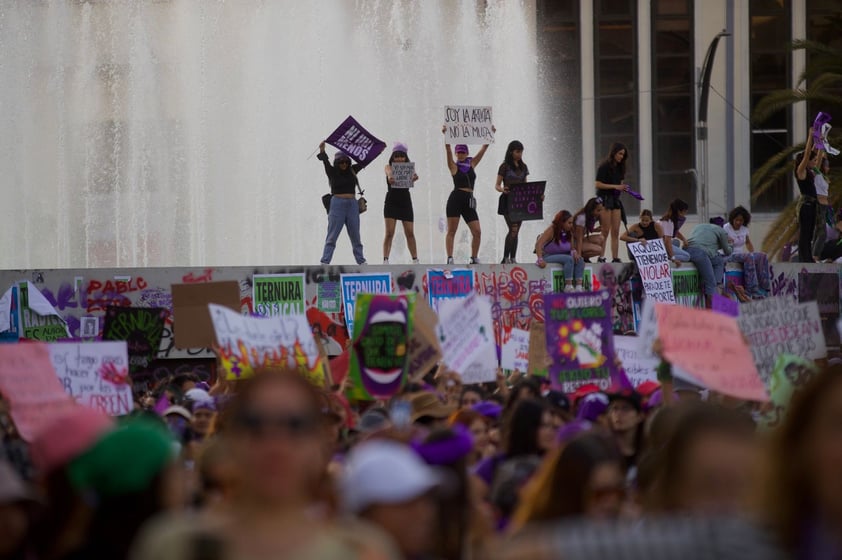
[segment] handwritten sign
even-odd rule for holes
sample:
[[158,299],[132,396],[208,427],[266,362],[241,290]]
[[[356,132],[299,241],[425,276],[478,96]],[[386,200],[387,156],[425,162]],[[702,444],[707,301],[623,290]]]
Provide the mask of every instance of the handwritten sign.
[[442,301],[439,313],[439,332],[444,362],[450,369],[459,373],[464,384],[494,381],[496,377],[496,345],[493,328],[490,298],[473,293],[465,298]]
[[385,148],[387,145],[369,132],[350,115],[346,120],[341,123],[333,133],[326,138],[325,142],[343,151],[356,161],[361,168],[366,166],[374,160]]
[[303,272],[298,274],[254,274],[253,279],[253,298],[255,314],[265,317],[280,315],[300,315],[305,313],[305,280]]
[[391,188],[407,189],[412,188],[414,184],[413,178],[415,174],[415,162],[393,162],[391,165],[392,178],[394,179],[394,183]]
[[387,273],[373,273],[369,274],[361,273],[355,274],[344,274],[340,275],[340,280],[342,291],[343,310],[347,329],[349,335],[353,340],[354,332],[355,308],[357,295],[361,293],[378,294],[386,294],[391,293],[392,281],[391,274]]
[[655,239],[646,243],[638,242],[628,244],[628,248],[636,261],[646,296],[658,302],[665,303],[676,303],[675,295],[673,286],[670,261],[662,239]]
[[474,272],[471,270],[451,270],[447,271],[430,269],[427,273],[428,301],[431,308],[438,313],[441,302],[453,299],[461,299],[470,295],[474,290]]
[[106,310],[105,322],[103,330],[103,340],[110,341],[126,341],[128,350],[128,366],[131,374],[145,370],[156,356],[162,339],[165,321],[169,312],[165,309],[159,308],[109,307]]
[[610,297],[607,291],[564,294],[544,294],[547,351],[552,359],[550,370],[551,381],[554,387],[566,393],[573,393],[581,384],[596,383],[604,390],[609,389],[614,363],[614,355]]
[[64,390],[54,370],[47,345],[40,343],[0,344],[0,392],[10,404],[10,414],[21,437],[26,441],[30,441],[41,429],[76,405]]
[[530,335],[529,331],[515,328],[505,330],[502,339],[501,362],[501,368],[509,370],[516,370],[524,373],[528,371],[529,363],[529,347]]
[[235,380],[252,376],[255,369],[267,367],[285,367],[296,368],[317,385],[324,385],[324,370],[318,347],[306,318],[302,315],[279,315],[266,318],[244,316],[220,305],[208,304],[217,342],[217,352],[227,380]]
[[[751,351],[744,341],[736,320],[712,311],[658,303],[655,308],[663,357],[694,377],[689,382],[699,382],[705,387],[723,394],[747,400],[760,401],[768,400],[766,388],[755,367]],[[674,376],[680,377],[679,371],[673,370]]]
[[108,341],[110,342],[56,343],[48,345],[50,358],[58,378],[66,392],[80,404],[112,416],[128,415],[134,408],[131,383],[129,376],[129,361],[126,341]]
[[494,143],[494,134],[492,130],[492,108],[488,106],[445,106],[444,117],[446,143],[453,144],[459,143],[464,144],[489,144]]
[[757,370],[764,382],[768,383],[776,361],[781,354],[788,354],[811,360],[826,357],[827,353],[818,307],[815,301],[799,303],[793,298],[783,297],[771,297],[742,304],[740,308],[740,316],[737,320],[741,331],[748,340]]
[[543,220],[543,199],[546,185],[546,181],[536,181],[510,185],[507,200],[508,208],[507,206],[508,216],[510,221],[518,221]]
[[619,358],[630,382],[635,387],[646,381],[657,381],[657,368],[660,361],[652,352],[645,356],[640,350],[640,342],[636,336],[624,336],[614,335],[614,348],[617,358]]

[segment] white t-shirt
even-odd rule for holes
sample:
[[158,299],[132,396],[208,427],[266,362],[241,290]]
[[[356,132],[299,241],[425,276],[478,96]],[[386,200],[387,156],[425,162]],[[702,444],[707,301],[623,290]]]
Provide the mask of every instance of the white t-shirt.
[[574,225],[582,227],[586,227],[586,217],[584,213],[577,215],[574,221]]
[[674,223],[670,220],[662,220],[658,222],[661,226],[664,236],[674,237]]
[[814,177],[814,185],[818,196],[828,196],[829,190],[829,185],[825,177],[821,174],[817,173]]
[[749,252],[746,247],[746,241],[749,235],[749,229],[742,225],[739,230],[735,230],[730,223],[726,223],[723,227],[727,235],[729,240],[732,244],[734,254],[741,254]]

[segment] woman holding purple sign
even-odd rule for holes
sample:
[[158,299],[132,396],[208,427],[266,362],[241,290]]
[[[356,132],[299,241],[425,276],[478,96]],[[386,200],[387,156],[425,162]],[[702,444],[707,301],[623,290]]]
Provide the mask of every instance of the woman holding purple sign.
[[518,240],[518,234],[522,221],[511,221],[508,214],[508,196],[510,185],[525,183],[529,172],[528,167],[522,159],[523,145],[519,140],[513,140],[507,147],[505,158],[498,170],[495,188],[500,194],[498,205],[498,214],[504,217],[508,230],[504,245],[503,264],[516,262],[516,256]]
[[565,285],[564,292],[582,291],[584,267],[584,260],[573,247],[573,236],[574,222],[572,214],[566,210],[561,210],[554,218],[551,225],[540,235],[536,242],[537,266],[544,269],[547,263],[554,263],[561,264],[563,268]]
[[338,238],[344,226],[346,228],[352,244],[353,252],[356,261],[358,265],[366,264],[360,234],[360,208],[354,192],[359,186],[356,174],[361,168],[358,164],[353,165],[349,156],[344,152],[340,151],[336,154],[332,165],[325,151],[325,142],[320,142],[318,158],[323,162],[326,175],[328,177],[332,195],[328,207],[328,229],[322,257],[319,262],[324,265],[330,265]]
[[[601,198],[605,209],[600,218],[602,232],[611,242],[612,262],[617,263],[621,262],[618,256],[619,246],[619,232],[623,211],[623,207],[620,195],[624,192],[628,191],[629,187],[624,181],[628,151],[625,145],[621,143],[613,143],[607,157],[601,162],[597,171],[595,184],[597,196]],[[600,256],[598,260],[605,263],[604,256]]]

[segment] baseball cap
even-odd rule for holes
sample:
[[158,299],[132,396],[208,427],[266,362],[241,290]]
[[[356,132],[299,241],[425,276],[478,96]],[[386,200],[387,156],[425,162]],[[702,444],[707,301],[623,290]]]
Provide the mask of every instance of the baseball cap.
[[340,485],[344,509],[352,513],[358,513],[375,504],[400,504],[420,496],[439,486],[439,478],[431,468],[409,447],[398,442],[386,440],[370,440],[354,448],[349,457]]
[[468,146],[464,144],[457,144],[454,149],[455,154],[456,153],[463,153],[468,154],[469,152]]
[[605,393],[599,392],[596,392],[585,395],[582,399],[577,415],[577,420],[586,420],[590,422],[596,422],[607,410],[609,403],[609,398]]
[[550,390],[545,397],[546,402],[554,409],[562,410],[566,412],[570,411],[570,401],[567,396],[567,395],[562,392],[554,390]]
[[591,383],[590,383],[579,386],[573,394],[573,399],[574,405],[580,399],[592,393],[599,392],[600,390],[598,385]]

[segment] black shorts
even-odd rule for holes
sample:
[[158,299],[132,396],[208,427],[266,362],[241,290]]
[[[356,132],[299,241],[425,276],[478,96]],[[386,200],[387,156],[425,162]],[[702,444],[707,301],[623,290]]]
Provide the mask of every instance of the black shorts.
[[449,218],[457,218],[461,216],[467,224],[479,220],[475,205],[475,200],[472,193],[455,189],[449,196],[446,207],[446,216]]
[[617,191],[613,190],[597,190],[597,196],[602,199],[604,208],[607,210],[622,210],[622,203]]
[[407,222],[414,222],[414,212],[412,206],[399,206],[386,203],[384,206],[384,218]]

